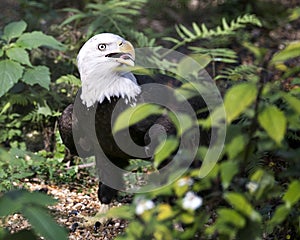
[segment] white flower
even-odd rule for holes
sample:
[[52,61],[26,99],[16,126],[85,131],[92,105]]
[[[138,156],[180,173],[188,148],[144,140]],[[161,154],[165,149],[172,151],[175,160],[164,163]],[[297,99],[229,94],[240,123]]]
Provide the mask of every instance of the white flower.
[[194,183],[193,179],[192,179],[189,177],[186,177],[179,179],[177,183],[178,186],[181,187],[185,186],[186,185],[190,186]]
[[255,182],[250,182],[246,184],[246,188],[248,189],[250,193],[254,193],[257,189],[258,188],[258,184]]
[[155,205],[153,201],[151,200],[142,199],[138,200],[135,212],[136,212],[137,215],[139,215],[143,214],[146,210],[150,210],[150,209],[154,208]]
[[194,210],[198,208],[202,205],[203,201],[201,197],[198,196],[194,193],[190,191],[189,192],[188,191],[183,199],[182,203],[182,207],[187,210]]

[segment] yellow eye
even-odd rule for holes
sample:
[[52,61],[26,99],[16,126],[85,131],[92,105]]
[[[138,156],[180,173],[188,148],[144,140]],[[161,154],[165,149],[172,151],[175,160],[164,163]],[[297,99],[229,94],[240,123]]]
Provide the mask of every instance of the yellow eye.
[[99,43],[98,48],[100,51],[104,51],[106,48],[106,44],[100,44]]

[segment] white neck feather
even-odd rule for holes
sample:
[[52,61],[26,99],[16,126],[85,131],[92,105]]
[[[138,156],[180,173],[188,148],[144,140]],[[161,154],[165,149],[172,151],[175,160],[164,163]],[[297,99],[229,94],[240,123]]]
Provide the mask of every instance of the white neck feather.
[[113,71],[111,70],[115,68],[115,64],[109,64],[112,65],[104,69],[99,66],[98,67],[96,63],[95,66],[91,66],[87,69],[78,69],[80,70],[82,85],[82,92],[81,97],[82,101],[88,108],[97,102],[102,103],[106,99],[110,100],[111,97],[119,97],[125,99],[129,103],[133,103],[136,99],[137,95],[140,94],[141,90],[140,86],[137,83],[136,79],[133,74],[129,72],[123,73]]

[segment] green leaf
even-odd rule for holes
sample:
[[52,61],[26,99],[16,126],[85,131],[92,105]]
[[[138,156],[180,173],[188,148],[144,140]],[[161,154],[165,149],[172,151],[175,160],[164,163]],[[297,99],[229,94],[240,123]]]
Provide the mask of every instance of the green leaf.
[[37,113],[45,116],[51,116],[52,114],[51,108],[49,107],[46,101],[45,100],[43,106],[40,106],[38,103],[38,108]]
[[[143,239],[143,235],[144,225],[138,221],[134,221],[130,223],[126,230],[126,231],[130,233],[128,235],[131,237],[125,236],[125,238],[126,240],[129,239]],[[117,240],[121,238],[117,237]]]
[[181,197],[187,192],[190,187],[189,183],[181,184],[182,180],[183,182],[185,178],[180,178],[182,179],[179,179],[173,187],[176,195],[179,197]]
[[240,133],[240,135],[234,136],[229,143],[226,144],[226,151],[228,155],[229,159],[231,159],[235,158],[238,154],[244,150],[247,142],[246,136]]
[[1,233],[0,235],[0,239],[11,240],[25,240],[23,239],[30,240],[37,240],[38,238],[34,232],[32,231],[34,230],[28,230],[24,229],[12,234],[9,234],[5,235],[2,239]]
[[279,205],[276,209],[274,214],[271,219],[268,223],[267,228],[267,232],[269,233],[273,232],[274,227],[277,225],[278,225],[283,222],[290,213],[291,211],[292,210],[285,205]]
[[180,136],[193,126],[193,120],[191,116],[190,115],[178,112],[177,113],[169,112],[168,111],[168,115],[172,122],[176,127],[177,132],[177,136]]
[[14,84],[18,82],[18,81],[22,76],[23,72],[23,68],[19,63],[9,60],[2,60],[4,61],[0,61],[0,74],[1,78],[0,79],[0,97],[4,95],[10,88],[14,86]]
[[293,21],[299,18],[300,16],[300,7],[296,7],[290,10],[289,20],[292,21]]
[[255,99],[257,94],[257,90],[256,85],[255,85],[251,83],[241,83],[243,84],[236,85],[229,89],[225,97],[224,103],[226,111],[227,116],[227,122],[229,123],[233,121],[235,119],[251,104],[252,104]]
[[292,206],[298,202],[300,198],[300,181],[296,180],[294,180],[289,186],[287,192],[284,194],[283,199],[286,203],[287,207],[291,207]]
[[207,235],[212,235],[217,232],[219,234],[228,236],[227,240],[228,239],[235,239],[236,231],[236,230],[226,224],[222,223],[218,224],[218,219],[216,223],[217,224],[209,226],[205,230]]
[[65,83],[71,85],[77,86],[81,86],[81,80],[73,75],[69,74],[62,76],[56,80],[57,85],[58,84]]
[[20,199],[23,195],[25,191],[21,190],[17,191],[11,191],[4,194],[0,199],[0,217],[4,217],[15,213],[20,211],[20,210],[22,206],[21,201],[19,201],[19,197]]
[[248,202],[246,198],[241,194],[233,192],[229,192],[231,193],[225,193],[224,197],[226,200],[228,202],[237,210],[242,213],[249,218],[254,221],[261,221],[261,215],[253,209],[252,205]]
[[23,48],[19,47],[15,47],[8,49],[6,52],[7,55],[10,59],[25,65],[32,66],[30,61],[28,52]]
[[218,217],[214,225],[210,226],[206,229],[206,232],[210,235],[215,234],[213,233],[218,232],[219,234],[228,236],[229,237],[225,239],[235,239],[236,234],[237,230],[242,228],[245,227],[246,223],[246,219],[240,214],[236,211],[232,209],[223,208],[217,209],[217,213]]
[[174,151],[175,151],[178,145],[178,140],[175,138],[167,138],[166,140],[161,142],[157,147],[155,150],[154,163],[154,167],[158,167],[162,161],[169,157],[172,153]]
[[185,39],[185,35],[181,32],[180,26],[176,25],[175,24],[175,29],[177,33],[180,37],[180,38]]
[[133,219],[134,215],[133,207],[128,205],[124,205],[122,206],[109,209],[109,211],[103,215],[102,214],[98,216],[104,216],[108,218],[114,218],[116,217],[124,219],[129,219],[127,220]]
[[287,103],[299,114],[300,114],[300,100],[288,93],[286,94],[283,95],[283,96]]
[[162,109],[158,105],[152,104],[138,104],[137,106],[129,108],[122,112],[117,118],[113,128],[113,133],[115,133],[136,123],[146,118],[151,115],[156,114],[160,114],[162,113]]
[[251,52],[254,54],[256,59],[257,59],[256,62],[261,62],[261,61],[265,55],[267,51],[267,49],[265,48],[259,47],[254,44],[253,44],[249,42],[244,42],[243,45],[245,47]]
[[45,207],[51,205],[53,205],[57,203],[57,200],[53,199],[52,197],[42,193],[38,192],[28,192],[27,190],[26,194],[24,194],[23,204],[34,204]]
[[0,216],[5,216],[19,212],[25,206],[29,204],[34,204],[42,206],[46,206],[55,204],[57,200],[55,200],[49,196],[38,192],[32,192],[32,193],[25,190],[15,190],[5,193],[0,199]]
[[126,170],[131,171],[135,171],[139,169],[145,168],[149,168],[152,167],[152,163],[150,161],[138,159],[131,159],[130,161],[130,165],[126,167]]
[[271,64],[275,64],[279,62],[283,62],[289,59],[294,58],[300,56],[300,41],[294,41],[296,42],[292,42],[289,44],[282,50],[276,53],[273,57],[270,62]]
[[59,239],[62,240],[67,239],[68,234],[67,233],[65,229],[58,225],[46,211],[46,210],[38,206],[32,205],[33,206],[28,206],[22,210],[22,214],[28,219],[34,230],[35,231],[44,237],[45,239],[50,240],[55,240]]
[[209,31],[204,23],[202,23],[201,26],[202,31],[204,36],[207,35],[209,35],[210,31]]
[[175,213],[172,209],[172,207],[168,204],[162,204],[158,206],[158,212],[159,212],[157,216],[157,220],[160,221],[161,221],[172,218],[174,217]]
[[239,214],[239,213],[234,210],[225,208],[220,208],[222,209],[218,209],[217,212],[219,216],[218,223],[218,225],[222,223],[229,224],[230,224],[237,227],[237,228],[241,228],[245,226],[246,222],[245,218]]
[[26,33],[21,36],[17,41],[17,44],[22,47],[25,48],[30,49],[37,48],[41,46],[45,46],[59,50],[65,50],[65,46],[54,38],[54,37],[47,35],[39,31],[33,31],[35,32]]
[[183,25],[180,24],[179,26],[182,31],[187,37],[192,39],[196,37],[194,34]]
[[26,21],[25,23],[22,19],[21,21],[9,23],[9,24],[5,26],[3,33],[4,33],[2,37],[5,40],[9,42],[12,39],[21,36],[22,34],[25,30],[27,26]]
[[227,162],[223,162],[220,166],[220,170],[222,183],[223,188],[226,189],[228,188],[230,184],[233,177],[237,174],[239,169],[238,170],[238,165],[236,162],[232,161],[225,161]]
[[190,224],[194,222],[195,220],[195,216],[191,213],[181,213],[179,219],[180,217],[180,221],[181,221],[185,224]]
[[177,67],[177,71],[176,73],[180,76],[185,76],[188,74],[186,73],[192,74],[196,74],[210,63],[211,59],[211,57],[207,55],[201,54],[192,54],[194,55],[184,57],[184,58],[180,60]]
[[155,227],[154,234],[153,232],[154,239],[161,240],[173,240],[174,238],[172,237],[172,233],[169,227],[163,224],[159,224]]
[[[61,23],[60,26],[63,26],[72,22],[76,20],[79,20],[86,17],[86,14],[84,13],[80,13],[80,10],[79,13],[72,15]],[[63,9],[66,10],[68,9]]]
[[178,42],[181,42],[176,39],[171,37],[163,37],[163,40],[172,42],[176,44],[180,43]]
[[225,18],[222,18],[222,23],[224,30],[228,30],[230,27],[227,22]]
[[211,56],[210,56],[207,54],[191,54],[190,57],[194,59],[200,66],[198,70],[200,70],[206,67],[212,60]]
[[263,230],[262,232],[263,227],[261,222],[253,221],[249,220],[251,221],[247,221],[246,225],[242,228],[238,230],[237,234],[235,239],[248,240],[262,240]]
[[[255,185],[256,184],[257,184],[257,188],[253,191],[253,195],[254,194],[256,199],[259,199],[270,191],[271,191],[275,184],[275,180],[273,176],[261,169],[258,169],[251,177],[251,183]],[[250,192],[251,194],[251,190],[250,188]]]
[[260,124],[263,128],[274,141],[279,145],[284,137],[284,135],[286,131],[286,127],[287,121],[285,117],[283,112],[273,105],[269,106],[267,106],[258,116],[258,120]]
[[28,84],[31,85],[37,84],[49,90],[50,81],[51,81],[50,77],[50,73],[49,69],[45,66],[36,66],[36,67],[28,69],[27,68],[24,74],[23,81]]
[[198,25],[196,24],[198,23],[193,22],[192,24],[194,31],[196,34],[197,35],[199,35],[197,36],[201,35],[201,31]]

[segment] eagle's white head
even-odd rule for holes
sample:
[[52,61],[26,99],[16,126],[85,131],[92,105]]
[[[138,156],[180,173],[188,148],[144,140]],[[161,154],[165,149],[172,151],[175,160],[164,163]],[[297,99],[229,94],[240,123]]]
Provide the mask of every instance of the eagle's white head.
[[140,87],[137,83],[136,79],[131,72],[120,72],[115,69],[124,64],[130,66],[134,66],[135,54],[132,44],[121,37],[117,35],[109,33],[103,33],[94,36],[87,41],[81,48],[77,57],[77,62],[81,80],[82,82],[82,91],[81,98],[83,103],[88,107],[92,106],[93,104],[97,102],[101,103],[106,97],[109,101],[111,97],[120,97],[126,99],[131,103],[141,91]]

